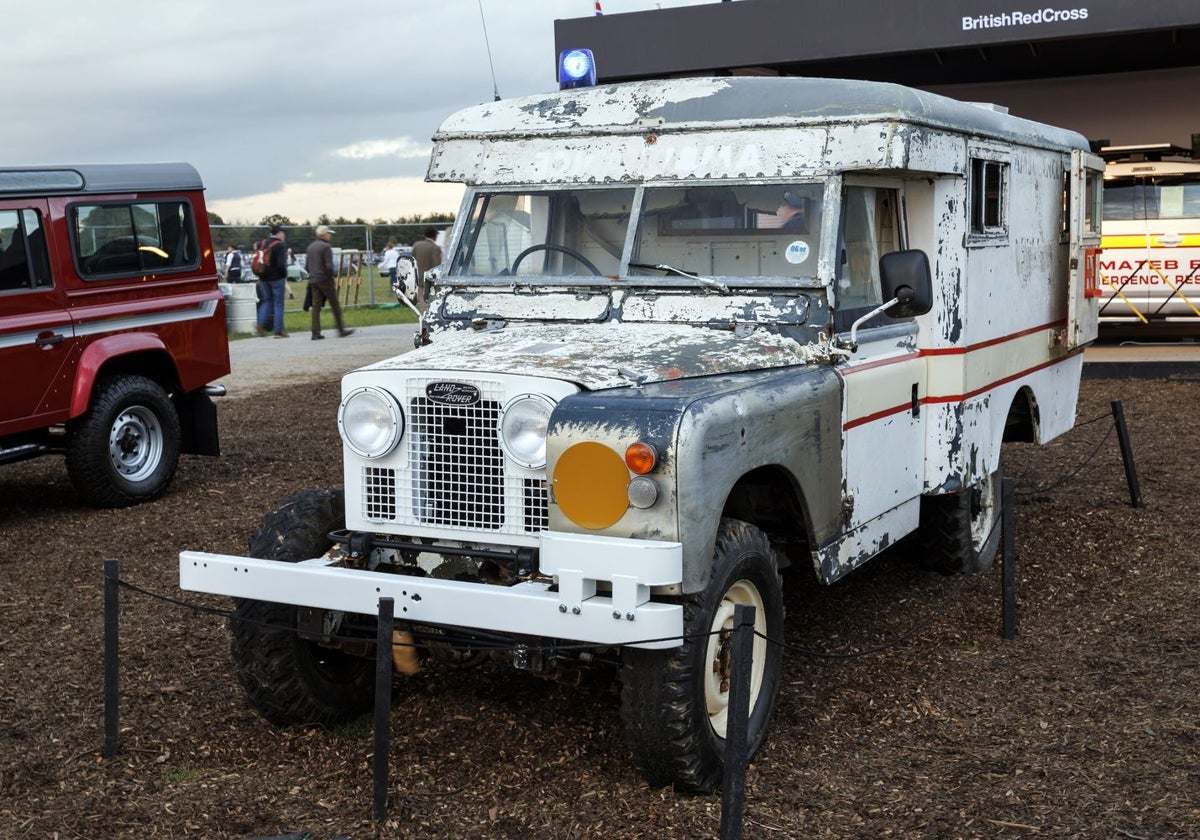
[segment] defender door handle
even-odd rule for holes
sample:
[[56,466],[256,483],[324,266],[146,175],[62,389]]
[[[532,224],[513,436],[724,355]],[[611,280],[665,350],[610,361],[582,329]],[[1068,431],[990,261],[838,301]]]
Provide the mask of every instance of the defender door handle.
[[51,333],[44,333],[38,335],[35,341],[36,346],[43,347],[48,347],[60,343],[66,339],[65,334]]

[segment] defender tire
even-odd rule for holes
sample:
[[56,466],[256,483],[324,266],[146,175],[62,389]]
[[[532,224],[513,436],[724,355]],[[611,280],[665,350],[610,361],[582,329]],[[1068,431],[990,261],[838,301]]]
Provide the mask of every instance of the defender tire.
[[[355,657],[298,636],[298,607],[255,600],[235,599],[235,611],[231,619],[231,652],[239,681],[255,709],[274,725],[316,724],[328,727],[354,718],[371,708],[373,700],[374,660]],[[250,556],[282,562],[296,562],[324,555],[333,544],[326,534],[344,526],[343,492],[339,490],[313,490],[291,496],[264,517],[261,528],[250,540]]]
[[76,489],[94,506],[116,508],[156,499],[164,493],[176,471],[181,445],[180,421],[176,407],[162,387],[146,376],[120,375],[97,380],[88,411],[69,424],[66,455],[68,474]]
[[753,658],[747,754],[752,757],[763,742],[774,705],[781,667],[782,647],[763,638],[782,639],[784,612],[777,558],[764,533],[746,522],[722,518],[717,536],[710,582],[703,592],[687,597],[684,603],[684,644],[668,650],[623,649],[622,656],[622,716],[626,741],[637,767],[652,786],[673,785],[682,792],[709,793],[719,785],[723,775],[732,633],[716,634],[712,631],[731,628],[735,604],[754,604],[757,608]]
[[980,484],[959,493],[924,497],[921,501],[919,536],[917,542],[917,558],[919,563],[930,570],[949,575],[978,572],[990,569],[998,553],[1001,534],[1000,522],[1002,511],[1002,470],[998,469]]

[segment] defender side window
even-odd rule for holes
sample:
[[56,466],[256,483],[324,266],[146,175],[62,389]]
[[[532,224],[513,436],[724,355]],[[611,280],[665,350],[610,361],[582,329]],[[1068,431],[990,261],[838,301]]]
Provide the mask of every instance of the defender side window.
[[836,281],[836,298],[835,329],[847,330],[856,318],[882,303],[879,263],[880,256],[901,248],[898,209],[898,190],[890,188],[848,186],[844,193],[840,255]]
[[194,267],[198,264],[198,241],[190,205],[183,201],[162,201],[131,204],[76,205],[71,209],[75,255],[82,276],[86,279],[96,279],[123,274],[154,273]]
[[970,233],[972,237],[993,239],[1007,235],[1007,206],[1008,162],[981,158],[972,158],[968,186],[971,204]]
[[0,292],[13,291],[26,291],[52,286],[43,228],[39,212],[33,209],[0,210]]

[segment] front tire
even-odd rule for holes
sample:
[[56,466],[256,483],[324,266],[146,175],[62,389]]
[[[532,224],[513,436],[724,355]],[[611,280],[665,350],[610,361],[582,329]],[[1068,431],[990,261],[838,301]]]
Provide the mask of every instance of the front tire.
[[66,457],[68,473],[77,490],[91,503],[99,507],[122,507],[156,499],[164,493],[176,471],[181,443],[180,421],[175,405],[160,385],[145,376],[123,375],[97,380],[89,409],[69,426]]
[[[235,611],[231,619],[231,651],[238,678],[254,708],[274,725],[317,724],[329,727],[353,719],[372,707],[374,682],[374,662],[302,638],[297,634],[299,607],[254,600],[235,599]],[[327,533],[344,527],[343,491],[337,490],[317,490],[295,494],[265,516],[260,530],[250,539],[250,554],[254,557],[290,563],[323,556],[333,544]]]
[[734,609],[737,604],[753,604],[756,608],[747,755],[752,757],[764,740],[779,681],[784,614],[781,582],[776,555],[762,530],[740,520],[722,519],[718,532],[710,580],[704,591],[688,597],[684,604],[684,644],[670,650],[625,649],[622,654],[622,712],[626,742],[640,771],[652,786],[671,784],[683,792],[709,793],[719,785],[723,772],[731,671],[732,625]]

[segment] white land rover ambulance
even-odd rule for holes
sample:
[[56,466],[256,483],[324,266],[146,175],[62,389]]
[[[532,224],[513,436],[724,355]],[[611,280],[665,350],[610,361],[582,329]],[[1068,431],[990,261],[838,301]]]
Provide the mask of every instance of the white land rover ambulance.
[[180,555],[182,588],[234,596],[233,658],[250,701],[273,723],[335,722],[371,706],[374,623],[380,597],[392,597],[405,642],[394,658],[407,671],[427,660],[465,661],[505,649],[517,667],[549,675],[589,662],[618,662],[628,747],[649,782],[706,792],[720,782],[726,733],[732,615],[738,603],[757,607],[750,726],[751,748],[763,740],[780,678],[784,614],[780,569],[795,563],[829,585],[912,533],[930,565],[949,571],[985,568],[996,554],[1000,452],[1005,440],[1047,441],[1073,426],[1083,346],[1096,335],[1096,299],[1085,297],[1085,248],[1098,246],[1102,167],[1082,136],[988,109],[888,84],[801,78],[692,78],[579,89],[472,107],[449,118],[437,133],[428,178],[468,187],[425,326],[430,344],[345,375],[338,421],[344,444],[344,488],[301,492],[266,517],[248,558],[187,551]]

